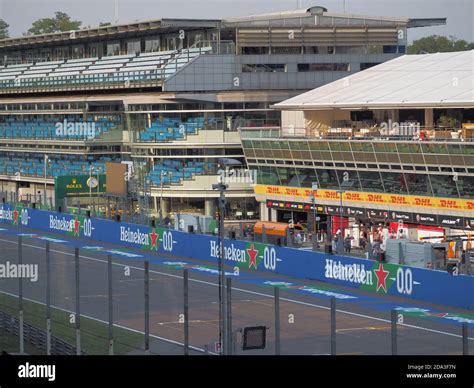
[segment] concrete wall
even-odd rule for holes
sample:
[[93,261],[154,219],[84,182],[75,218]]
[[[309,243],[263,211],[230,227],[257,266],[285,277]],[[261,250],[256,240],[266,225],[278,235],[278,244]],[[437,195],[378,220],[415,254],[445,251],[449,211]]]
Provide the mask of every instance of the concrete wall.
[[291,136],[292,135],[305,135],[305,117],[303,111],[282,111],[281,115],[282,119],[282,134]]

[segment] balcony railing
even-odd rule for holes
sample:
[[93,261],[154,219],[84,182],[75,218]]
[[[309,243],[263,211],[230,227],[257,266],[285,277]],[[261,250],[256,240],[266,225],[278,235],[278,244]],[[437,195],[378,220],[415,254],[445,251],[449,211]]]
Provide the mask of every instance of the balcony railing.
[[377,126],[356,129],[352,128],[330,128],[318,129],[287,127],[239,127],[242,139],[262,138],[309,139],[342,140],[361,140],[396,141],[410,141],[459,142],[474,142],[474,123],[472,127],[459,129],[460,128],[432,127],[418,127],[413,129],[413,132],[409,127],[404,133],[403,131],[398,134],[386,130],[385,128]]

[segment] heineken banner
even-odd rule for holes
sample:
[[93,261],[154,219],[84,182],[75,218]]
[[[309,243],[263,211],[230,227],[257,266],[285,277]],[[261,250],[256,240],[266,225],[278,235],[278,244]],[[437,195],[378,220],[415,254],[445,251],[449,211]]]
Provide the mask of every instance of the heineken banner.
[[[225,262],[228,268],[239,269],[265,271],[291,276],[310,279],[352,287],[382,295],[393,295],[461,308],[474,309],[474,277],[462,275],[454,276],[446,272],[379,262],[368,260],[281,247],[255,242],[226,239],[224,252]],[[3,204],[0,208],[0,222],[27,227],[41,231],[58,233],[81,238],[91,239],[91,243],[98,242],[117,244],[128,247],[169,254],[179,257],[216,262],[221,254],[218,237],[182,232],[173,230],[92,218],[79,215],[74,215],[30,209]],[[130,251],[130,257],[134,256]]]

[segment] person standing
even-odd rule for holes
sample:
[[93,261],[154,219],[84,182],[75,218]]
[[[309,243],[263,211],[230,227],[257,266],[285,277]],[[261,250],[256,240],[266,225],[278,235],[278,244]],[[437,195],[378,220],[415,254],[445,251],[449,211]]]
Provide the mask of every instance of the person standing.
[[351,249],[351,238],[349,235],[345,237],[344,242],[344,247],[345,253],[350,253]]

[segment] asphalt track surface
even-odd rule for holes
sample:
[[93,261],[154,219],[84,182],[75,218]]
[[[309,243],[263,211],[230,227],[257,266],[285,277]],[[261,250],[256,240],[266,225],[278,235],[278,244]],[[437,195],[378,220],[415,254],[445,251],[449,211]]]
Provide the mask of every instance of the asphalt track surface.
[[[412,301],[402,298],[376,295],[354,289],[308,280],[260,272],[242,272],[232,279],[232,319],[233,329],[257,325],[268,326],[266,350],[242,351],[237,344],[236,355],[275,354],[275,337],[273,287],[261,285],[266,282],[287,282],[292,288],[280,288],[281,355],[330,355],[330,295],[337,295],[337,355],[391,355],[391,336],[390,309],[397,307],[425,309],[428,313],[419,318],[405,313],[403,324],[398,325],[398,354],[411,355],[462,355],[461,325],[456,321],[445,319],[445,314],[452,316],[458,314],[473,316],[473,311]],[[150,326],[152,354],[182,354],[184,338],[182,318],[183,310],[183,267],[189,268],[189,336],[194,355],[202,353],[206,346],[212,352],[218,337],[218,291],[215,264],[195,260],[165,257],[159,254],[121,248],[110,244],[97,243],[103,249],[114,249],[137,254],[137,258],[124,258],[120,255],[113,255],[113,288],[114,324],[139,332],[144,331],[144,258],[150,259]],[[0,264],[17,261],[18,233],[35,235],[23,237],[23,264],[39,264],[39,277],[37,282],[23,281],[24,297],[42,303],[46,301],[45,244],[44,237],[61,239],[63,243],[51,243],[52,306],[73,312],[75,308],[75,286],[74,247],[92,246],[89,241],[0,225]],[[107,256],[92,250],[80,249],[80,262],[81,315],[106,322],[108,318],[107,301]],[[18,279],[0,279],[0,291],[18,296]],[[469,322],[469,353],[474,355],[474,323]],[[300,290],[304,286],[323,291],[310,293]]]

